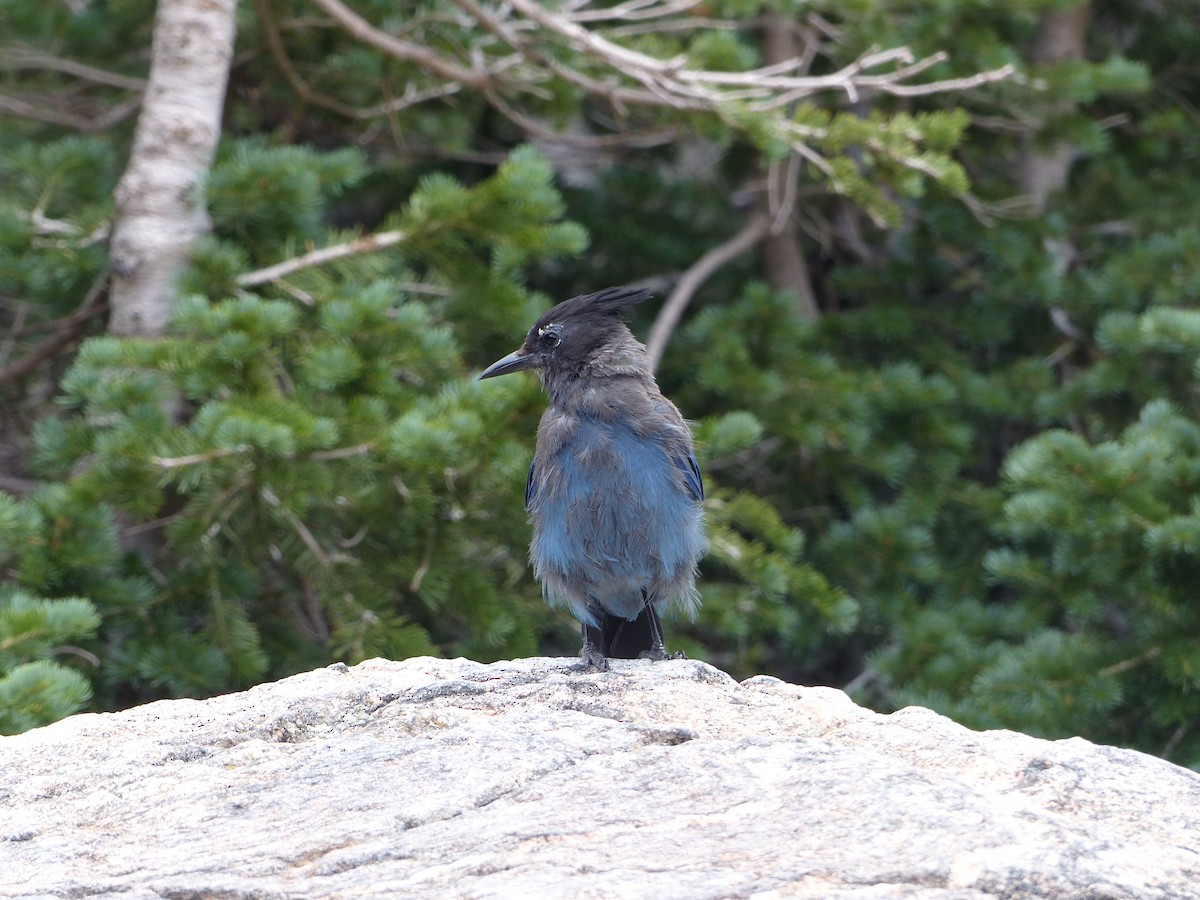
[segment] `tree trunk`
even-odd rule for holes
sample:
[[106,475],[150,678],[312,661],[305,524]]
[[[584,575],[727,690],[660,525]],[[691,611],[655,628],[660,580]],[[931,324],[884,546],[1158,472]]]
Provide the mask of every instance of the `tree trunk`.
[[110,333],[125,336],[156,337],[163,334],[173,308],[175,281],[196,239],[210,230],[201,186],[211,164],[220,135],[221,115],[234,45],[237,0],[160,0],[156,14],[149,81],[137,127],[129,164],[116,189],[116,219],[111,246],[112,272]]
[[[1037,134],[1026,135],[1017,173],[1018,182],[1038,213],[1044,212],[1050,196],[1066,186],[1071,167],[1077,156],[1076,147],[1062,141],[1049,145],[1039,144]],[[1074,7],[1048,10],[1042,14],[1035,40],[1029,54],[1030,62],[1048,64],[1084,59],[1087,32],[1092,10],[1087,2]],[[1074,112],[1074,102],[1060,99],[1050,104],[1046,111],[1047,125],[1052,120]]]
[[[769,167],[767,191],[760,197],[759,212],[774,220],[763,244],[763,260],[766,280],[774,291],[791,293],[796,297],[798,315],[808,320],[819,317],[819,309],[812,287],[810,274],[800,244],[800,232],[794,214],[792,196],[796,174],[787,163]],[[765,64],[770,65],[784,62],[801,56],[792,21],[776,12],[765,15],[762,33],[762,50]],[[774,195],[785,206],[777,216],[771,208],[770,199]]]

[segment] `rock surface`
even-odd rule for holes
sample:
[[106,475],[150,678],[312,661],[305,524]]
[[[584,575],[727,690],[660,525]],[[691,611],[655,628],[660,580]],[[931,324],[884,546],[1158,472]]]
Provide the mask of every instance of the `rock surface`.
[[331,667],[208,701],[163,701],[117,714],[83,715],[0,742],[0,896],[242,897],[803,898],[1200,898],[1200,776],[1154,758],[1077,739],[1049,742],[1009,732],[975,733],[916,707],[885,716],[859,708],[838,690],[796,687],[764,676],[739,683],[700,661],[614,662],[611,673],[582,673],[571,660],[534,659],[492,664],[422,658]]

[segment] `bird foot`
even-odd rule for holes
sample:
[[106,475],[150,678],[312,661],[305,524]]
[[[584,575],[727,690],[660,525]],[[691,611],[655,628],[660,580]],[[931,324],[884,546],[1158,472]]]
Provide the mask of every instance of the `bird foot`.
[[681,650],[674,653],[668,653],[663,646],[646,650],[639,653],[639,658],[654,661],[662,661],[687,659],[687,656]]
[[601,652],[594,647],[585,646],[579,653],[582,663],[582,667],[585,672],[608,672],[610,668],[608,658]]

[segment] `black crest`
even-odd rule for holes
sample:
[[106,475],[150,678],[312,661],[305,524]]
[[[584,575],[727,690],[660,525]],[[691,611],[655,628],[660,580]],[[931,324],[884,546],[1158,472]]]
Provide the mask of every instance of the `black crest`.
[[629,357],[630,348],[640,348],[620,315],[626,307],[648,299],[651,295],[645,288],[615,287],[565,300],[542,316],[529,331],[521,348],[489,366],[479,377],[485,379],[523,370],[538,369],[544,378],[582,373],[592,364],[598,351],[608,348],[618,353],[625,347],[625,356]]
[[589,294],[578,296],[561,302],[540,318],[533,328],[534,333],[550,324],[557,324],[593,321],[599,323],[606,319],[620,319],[623,311],[627,307],[646,300],[652,296],[650,292],[644,288],[630,287],[614,287]]

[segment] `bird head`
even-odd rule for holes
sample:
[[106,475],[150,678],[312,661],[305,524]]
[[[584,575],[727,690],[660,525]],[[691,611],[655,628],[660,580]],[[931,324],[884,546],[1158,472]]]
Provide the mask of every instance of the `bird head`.
[[643,288],[618,287],[572,298],[557,305],[538,320],[529,331],[521,347],[487,367],[478,378],[484,379],[528,369],[537,370],[546,385],[602,367],[615,371],[645,368],[644,349],[635,339],[622,318],[622,312],[626,307],[649,298],[651,294]]

